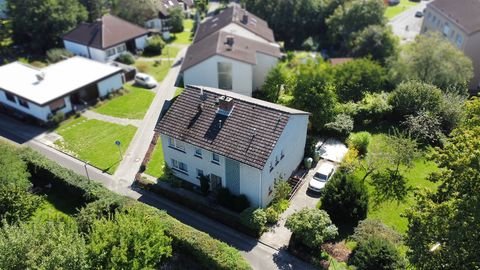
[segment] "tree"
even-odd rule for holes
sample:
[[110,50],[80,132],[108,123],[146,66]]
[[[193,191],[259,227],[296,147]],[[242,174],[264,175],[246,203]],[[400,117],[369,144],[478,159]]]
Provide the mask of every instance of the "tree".
[[27,46],[35,52],[44,53],[47,49],[61,46],[61,36],[70,30],[77,26],[78,22],[85,21],[87,17],[87,13],[84,7],[75,0],[27,0],[21,1],[7,0],[8,13],[12,23],[13,38],[15,43]]
[[347,141],[349,148],[352,148],[357,150],[360,155],[364,155],[368,153],[368,148],[370,144],[372,136],[369,132],[363,131],[365,132],[360,132],[351,134],[348,138]]
[[462,121],[462,126],[469,128],[474,128],[472,127],[480,126],[480,98],[476,97],[471,98],[473,99],[468,100],[465,104],[465,115],[463,123]]
[[334,73],[337,94],[340,100],[344,102],[353,101],[355,102],[361,100],[366,93],[379,92],[385,88],[387,79],[387,73],[385,69],[374,61],[367,59],[357,59],[334,67],[333,71]]
[[431,112],[422,110],[414,115],[408,115],[403,123],[403,124],[411,135],[420,142],[427,145],[437,145],[440,143],[444,136],[441,129],[441,119],[435,114]]
[[260,98],[267,101],[275,103],[277,102],[280,96],[282,89],[288,85],[290,77],[291,76],[286,68],[282,64],[278,64],[269,71],[264,83],[260,91]]
[[475,269],[480,268],[480,233],[480,196],[480,187],[479,183],[480,173],[479,153],[480,149],[480,126],[463,126],[453,131],[451,135],[442,148],[436,148],[431,158],[436,162],[440,169],[437,173],[432,173],[428,179],[439,186],[434,190],[421,190],[417,192],[413,206],[407,212],[406,216],[409,223],[405,241],[409,249],[407,256],[416,269]]
[[333,222],[337,224],[340,223],[356,224],[361,220],[366,219],[368,208],[368,191],[364,184],[347,175],[347,174],[339,170],[327,184],[326,183],[324,194],[321,198],[321,208],[329,214]]
[[77,232],[75,224],[66,220],[34,221],[30,223],[23,223],[17,226],[7,225],[0,229],[0,269],[69,269],[76,270],[89,269],[88,264],[85,242],[81,235]]
[[93,22],[97,19],[102,17],[105,12],[106,14],[106,12],[110,6],[110,0],[80,0],[79,2],[85,7],[88,13],[88,21]]
[[93,268],[102,269],[153,269],[159,265],[163,260],[171,256],[172,251],[171,242],[171,238],[167,237],[164,232],[164,224],[158,215],[153,214],[137,206],[132,206],[125,212],[117,212],[113,219],[108,219],[104,218],[94,221],[89,237],[88,252],[92,262]]
[[381,269],[386,270],[398,270],[406,268],[406,264],[405,259],[401,256],[399,252],[392,243],[381,238],[372,236],[366,240],[359,242],[353,251],[348,263],[356,266],[356,269],[361,270]]
[[292,237],[306,246],[310,248],[317,248],[326,241],[330,240],[338,235],[338,230],[336,226],[332,224],[331,219],[325,211],[318,209],[305,208],[288,217],[285,226],[292,231]]
[[183,14],[183,10],[180,8],[171,8],[173,9],[169,9],[169,16],[170,18],[168,23],[171,28],[170,27],[170,32],[174,33],[179,33],[183,32],[184,29],[183,24],[184,15]]
[[394,90],[390,96],[389,102],[393,109],[393,112],[396,117],[404,118],[408,115],[413,115],[423,110],[435,113],[439,112],[442,102],[442,93],[440,89],[432,85],[416,81],[403,82]]
[[325,125],[333,120],[335,115],[335,107],[337,103],[333,84],[328,74],[326,74],[326,67],[324,63],[318,63],[312,61],[306,64],[300,65],[299,70],[292,91],[293,97],[292,106],[298,109],[307,111],[311,113],[311,123],[312,127],[315,131],[319,131],[323,129]]
[[468,84],[473,77],[473,72],[472,61],[467,57],[457,48],[447,40],[438,34],[432,34],[428,35],[418,35],[413,43],[406,45],[400,53],[399,58],[391,63],[390,68],[392,79],[398,83],[409,80],[418,80],[425,83],[432,84],[443,90],[452,89],[460,93],[464,93]]
[[143,26],[145,22],[154,18],[158,17],[158,13],[159,11],[156,5],[156,1],[150,0],[116,0],[114,5],[112,7],[112,14],[113,14],[133,23]]
[[361,221],[355,229],[352,237],[357,243],[362,242],[367,240],[371,237],[374,236],[397,245],[402,242],[402,235],[397,232],[383,223],[379,220],[375,219],[367,219]]
[[333,43],[339,45],[345,49],[348,43],[352,40],[356,33],[371,25],[378,25],[382,26],[385,25],[384,9],[384,3],[380,0],[364,0],[362,1],[348,1],[344,4],[339,5],[335,10],[333,14],[326,19],[326,24],[329,32],[329,36]]
[[334,121],[329,123],[325,124],[325,129],[329,130],[333,132],[338,136],[348,136],[353,129],[354,127],[354,122],[351,116],[344,113],[340,113],[335,116]]
[[395,59],[398,53],[398,39],[394,35],[391,29],[388,27],[380,25],[369,25],[362,30],[356,33],[355,34],[350,44],[350,49],[354,57],[370,57],[374,60],[384,65],[390,60]]

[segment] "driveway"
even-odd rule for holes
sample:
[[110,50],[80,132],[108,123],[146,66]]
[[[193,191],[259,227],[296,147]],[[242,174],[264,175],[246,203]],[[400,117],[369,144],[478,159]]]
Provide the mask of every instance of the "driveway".
[[420,33],[423,20],[423,18],[418,18],[414,16],[417,11],[423,11],[427,5],[428,1],[421,1],[419,4],[406,10],[393,18],[392,18],[388,24],[392,27],[393,33],[399,37],[401,43],[407,43],[413,41],[418,34]]

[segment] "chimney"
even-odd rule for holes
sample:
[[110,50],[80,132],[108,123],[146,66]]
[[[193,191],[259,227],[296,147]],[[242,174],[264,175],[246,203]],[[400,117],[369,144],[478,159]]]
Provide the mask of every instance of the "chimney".
[[219,103],[217,113],[220,114],[227,116],[229,116],[231,113],[233,109],[234,105],[233,99],[230,97],[224,96],[222,96],[218,99]]
[[244,14],[242,17],[242,23],[244,24],[248,24],[248,14]]

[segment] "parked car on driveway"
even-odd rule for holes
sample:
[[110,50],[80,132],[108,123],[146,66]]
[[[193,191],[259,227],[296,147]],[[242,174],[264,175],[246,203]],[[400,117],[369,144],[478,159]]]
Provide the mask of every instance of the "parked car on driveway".
[[321,192],[325,186],[327,182],[332,176],[333,175],[335,170],[335,166],[331,163],[327,162],[325,162],[320,165],[318,169],[313,176],[309,183],[308,189],[315,192]]
[[135,76],[135,84],[148,88],[153,88],[157,87],[158,84],[154,78],[147,74],[141,73],[137,73]]
[[415,17],[420,18],[424,16],[423,12],[422,11],[418,11],[415,13]]

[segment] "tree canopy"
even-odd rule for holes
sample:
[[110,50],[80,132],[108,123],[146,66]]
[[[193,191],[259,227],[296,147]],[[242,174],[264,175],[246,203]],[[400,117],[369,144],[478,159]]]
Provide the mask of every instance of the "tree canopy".
[[184,15],[183,14],[183,10],[180,8],[171,8],[173,9],[169,9],[169,15],[170,17],[169,22],[169,26],[171,27],[170,31],[173,33],[179,33],[183,32],[184,29],[183,24]]

